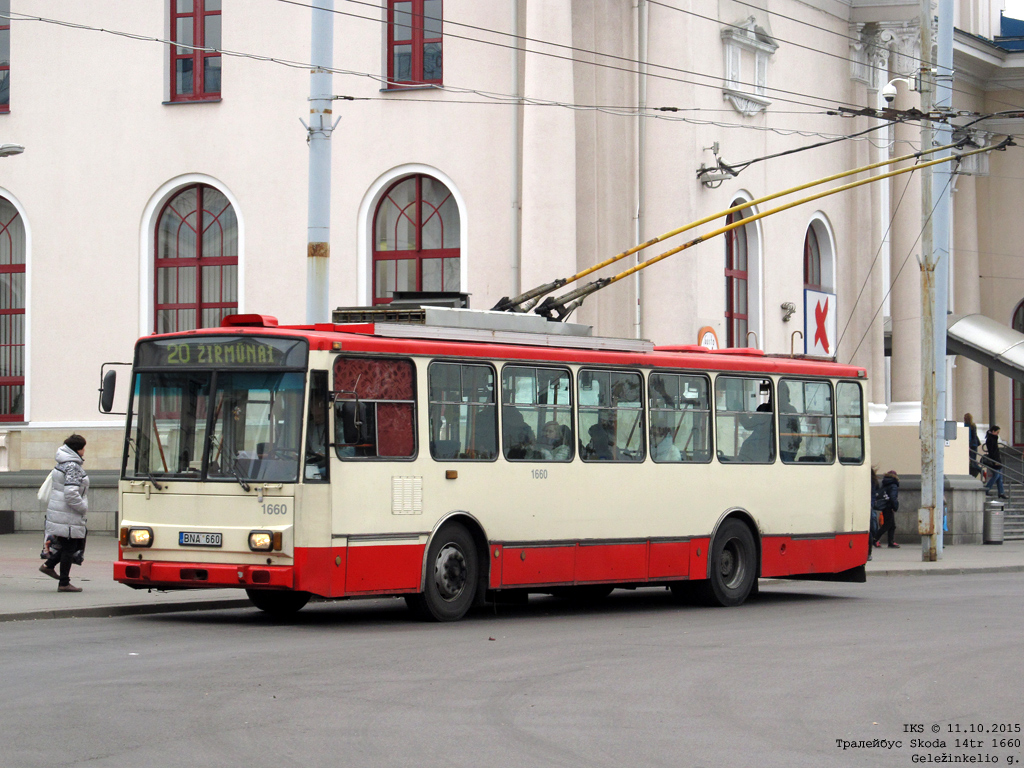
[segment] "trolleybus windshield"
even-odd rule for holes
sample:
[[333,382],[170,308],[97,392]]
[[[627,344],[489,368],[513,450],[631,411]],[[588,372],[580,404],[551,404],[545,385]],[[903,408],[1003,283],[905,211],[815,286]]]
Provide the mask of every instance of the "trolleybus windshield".
[[151,478],[234,482],[263,481],[277,483],[298,481],[304,404],[305,371],[281,368],[305,367],[307,348],[302,340],[223,337],[198,337],[186,340],[176,339],[145,342],[139,346],[130,415],[131,430],[124,471],[125,478]]

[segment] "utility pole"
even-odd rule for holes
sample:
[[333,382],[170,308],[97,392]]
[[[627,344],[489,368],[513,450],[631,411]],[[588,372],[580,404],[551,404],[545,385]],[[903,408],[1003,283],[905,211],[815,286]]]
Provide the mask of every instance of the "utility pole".
[[[922,459],[921,506],[919,513],[919,531],[922,536],[922,561],[936,561],[942,558],[944,510],[944,436],[946,389],[946,319],[948,304],[950,193],[952,170],[947,162],[936,166],[929,182],[922,178],[922,195],[924,214],[932,220],[926,227],[929,242],[923,243],[922,260],[922,391],[921,452]],[[935,98],[932,102],[931,0],[922,0],[921,19],[922,52],[921,57],[922,111],[949,111],[951,107],[953,15],[952,0],[938,0],[938,39],[935,76]],[[938,146],[950,143],[952,131],[948,124],[939,124],[936,130]],[[926,121],[922,128],[922,148],[931,147],[931,124]],[[946,150],[936,156],[949,156]]]
[[306,323],[322,323],[330,321],[329,290],[331,187],[331,135],[334,127],[332,114],[333,80],[333,0],[312,0],[310,107],[307,141],[309,148],[308,193],[307,294],[306,303]]

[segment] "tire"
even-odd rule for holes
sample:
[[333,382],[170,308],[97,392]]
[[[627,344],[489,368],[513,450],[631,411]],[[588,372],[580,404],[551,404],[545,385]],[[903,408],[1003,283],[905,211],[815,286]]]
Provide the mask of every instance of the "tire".
[[757,554],[754,538],[748,526],[735,518],[724,520],[711,546],[709,579],[694,585],[701,601],[708,605],[727,607],[737,606],[743,603],[751,593],[757,580]]
[[311,597],[310,593],[301,591],[285,591],[246,589],[246,594],[255,607],[272,616],[282,617],[294,614],[303,608]]
[[428,550],[426,564],[426,576],[424,593],[407,596],[407,604],[420,618],[439,622],[456,621],[462,618],[473,605],[478,586],[480,570],[480,559],[475,541],[467,529],[461,524],[453,523],[444,526],[434,537]]

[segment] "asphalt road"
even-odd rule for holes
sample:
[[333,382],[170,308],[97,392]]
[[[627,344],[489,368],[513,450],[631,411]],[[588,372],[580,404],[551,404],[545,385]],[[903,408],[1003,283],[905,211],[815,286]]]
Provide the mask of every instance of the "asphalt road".
[[[457,624],[437,625],[411,621],[400,599],[310,605],[291,622],[278,623],[251,609],[106,618],[11,622],[0,627],[0,766],[304,766],[664,766],[675,768],[731,766],[911,766],[914,754],[970,754],[1020,762],[1024,748],[990,746],[992,738],[1024,739],[1024,692],[1021,656],[1024,639],[1024,576],[1016,573],[923,578],[887,578],[860,585],[776,582],[739,610],[676,606],[664,591],[616,592],[599,607],[575,607],[548,597],[474,614]],[[912,739],[942,739],[947,747],[913,748]],[[976,725],[1010,727],[1010,733],[968,733]],[[836,743],[877,741],[900,745],[844,748]],[[961,748],[955,738],[983,741],[984,748]],[[924,733],[907,733],[904,724],[922,724]]]

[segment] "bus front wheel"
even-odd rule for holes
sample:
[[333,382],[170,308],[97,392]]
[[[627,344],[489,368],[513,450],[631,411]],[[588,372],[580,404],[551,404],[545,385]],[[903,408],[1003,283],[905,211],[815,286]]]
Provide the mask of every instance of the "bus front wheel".
[[469,531],[462,524],[454,523],[445,526],[435,535],[427,554],[425,587],[423,593],[407,596],[407,603],[420,618],[437,621],[455,621],[461,619],[473,604],[478,584],[480,568],[477,547]]
[[305,606],[311,596],[309,592],[293,591],[283,591],[246,589],[246,593],[253,605],[262,611],[274,616],[286,616],[295,613]]
[[710,578],[695,585],[702,602],[711,605],[729,607],[742,604],[751,593],[757,578],[757,558],[754,538],[748,526],[736,519],[731,518],[724,521],[716,535],[710,553]]

